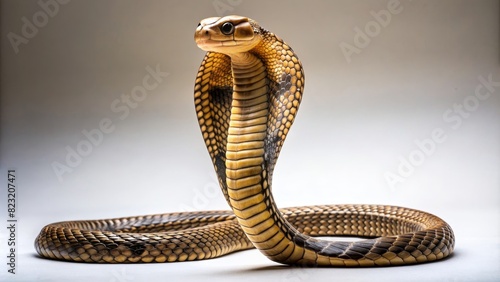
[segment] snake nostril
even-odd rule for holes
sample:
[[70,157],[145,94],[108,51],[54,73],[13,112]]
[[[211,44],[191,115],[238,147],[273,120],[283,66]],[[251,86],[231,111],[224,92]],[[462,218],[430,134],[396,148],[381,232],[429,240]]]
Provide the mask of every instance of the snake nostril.
[[205,35],[208,35],[209,33],[209,31],[207,29],[205,32]]

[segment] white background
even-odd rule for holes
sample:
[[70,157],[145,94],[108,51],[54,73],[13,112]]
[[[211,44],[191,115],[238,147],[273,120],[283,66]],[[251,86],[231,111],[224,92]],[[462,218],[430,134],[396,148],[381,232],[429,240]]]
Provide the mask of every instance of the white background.
[[[16,47],[11,42],[12,32],[23,37],[23,25],[44,11],[36,1],[6,1],[1,2],[1,168],[0,213],[6,225],[6,174],[8,168],[15,168],[17,173],[18,263],[16,275],[8,274],[6,263],[0,263],[0,278],[15,281],[101,281],[204,280],[208,278],[218,281],[319,281],[324,280],[355,281],[494,281],[500,278],[500,86],[495,86],[490,97],[468,107],[460,123],[449,120],[460,116],[453,112],[456,107],[472,101],[480,76],[500,81],[499,1],[401,1],[397,12],[382,28],[371,13],[387,9],[388,1],[160,1],[72,1],[63,5],[23,43]],[[33,247],[34,238],[44,225],[55,221],[112,217],[191,210],[228,209],[216,184],[212,166],[199,132],[193,104],[193,83],[204,53],[194,45],[193,35],[199,19],[226,14],[237,14],[251,17],[286,40],[302,60],[306,76],[305,96],[298,117],[281,154],[274,176],[274,194],[279,206],[346,203],[373,203],[406,206],[431,212],[445,219],[454,229],[457,241],[455,255],[443,262],[406,267],[359,269],[306,269],[283,267],[268,260],[257,251],[246,251],[207,261],[167,264],[117,265],[79,264],[45,260],[38,257]],[[64,164],[69,147],[74,149],[87,138],[81,132],[95,130],[104,118],[110,118],[114,129],[60,181],[52,167],[53,162]],[[142,83],[148,65],[170,74],[122,120],[111,104]],[[402,159],[423,154],[415,142],[429,139],[437,128],[447,137],[414,166],[412,172],[391,188],[385,177],[388,172],[397,174]],[[365,46],[354,43],[358,32],[377,25]],[[0,228],[0,262],[7,256],[6,228]],[[347,58],[341,48],[342,43],[357,46],[357,52]]]

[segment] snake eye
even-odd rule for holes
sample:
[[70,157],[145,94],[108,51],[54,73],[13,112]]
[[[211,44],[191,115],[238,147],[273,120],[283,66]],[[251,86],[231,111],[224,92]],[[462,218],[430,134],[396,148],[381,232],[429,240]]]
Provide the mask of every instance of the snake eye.
[[233,23],[229,22],[224,22],[226,23],[222,24],[221,29],[222,33],[226,35],[230,35],[231,34],[234,32],[234,27]]

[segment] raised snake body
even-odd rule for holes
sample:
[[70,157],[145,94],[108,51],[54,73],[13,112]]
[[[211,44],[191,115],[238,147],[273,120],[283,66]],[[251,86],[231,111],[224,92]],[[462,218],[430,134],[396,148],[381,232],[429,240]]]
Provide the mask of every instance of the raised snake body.
[[[254,20],[237,16],[202,19],[195,33],[195,40],[199,47],[207,52],[196,77],[194,100],[199,124],[223,193],[233,211],[193,212],[164,214],[103,220],[62,222],[50,224],[43,228],[35,242],[36,251],[43,257],[72,261],[122,263],[127,262],[166,262],[208,259],[254,246],[270,259],[283,264],[321,266],[382,266],[408,264],[438,260],[451,254],[454,247],[454,236],[451,227],[438,217],[421,211],[400,207],[376,205],[343,205],[315,206],[278,209],[271,194],[271,181],[275,164],[284,141],[296,115],[303,94],[304,78],[302,66],[292,49],[274,34],[262,28]],[[309,236],[332,236],[337,235],[361,236],[369,239],[351,242],[321,240]]]

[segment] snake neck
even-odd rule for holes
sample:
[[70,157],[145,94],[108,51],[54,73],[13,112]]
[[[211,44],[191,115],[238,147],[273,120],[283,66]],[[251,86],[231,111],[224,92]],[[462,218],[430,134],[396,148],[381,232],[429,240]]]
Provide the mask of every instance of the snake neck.
[[305,251],[301,248],[297,248],[293,238],[299,234],[281,215],[272,197],[269,174],[273,173],[267,168],[265,146],[268,129],[268,118],[270,110],[270,105],[268,80],[265,66],[259,58],[249,53],[231,56],[231,64],[233,76],[233,94],[227,142],[226,161],[226,175],[227,193],[230,205],[237,218],[239,223],[249,239],[258,249],[272,260],[285,263],[288,259],[295,259]]
[[244,191],[248,191],[254,189],[262,188],[262,177],[265,171],[264,164],[264,140],[266,136],[269,107],[267,93],[267,83],[265,67],[260,59],[249,53],[231,55],[231,64],[233,75],[233,95],[227,142],[226,161],[226,182],[228,189],[228,195],[236,207],[240,207],[236,201],[241,198],[240,194]]

